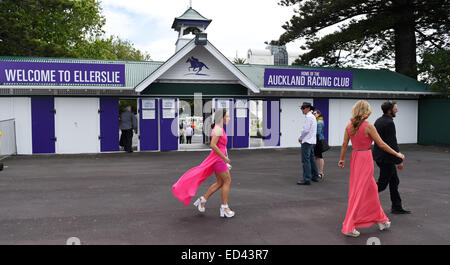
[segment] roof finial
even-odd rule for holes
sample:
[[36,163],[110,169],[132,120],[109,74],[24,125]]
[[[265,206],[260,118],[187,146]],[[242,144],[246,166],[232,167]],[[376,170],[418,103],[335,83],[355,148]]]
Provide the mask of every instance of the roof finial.
[[190,8],[192,8],[192,0],[190,0]]

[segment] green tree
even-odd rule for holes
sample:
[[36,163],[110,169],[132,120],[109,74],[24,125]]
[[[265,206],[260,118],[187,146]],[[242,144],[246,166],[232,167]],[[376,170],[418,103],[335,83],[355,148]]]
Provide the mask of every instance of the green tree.
[[143,61],[147,61],[151,60],[150,55],[135,48],[132,43],[114,36],[110,36],[109,38],[102,38],[90,39],[89,41],[85,41],[81,42],[73,47],[73,54],[78,58],[104,59],[113,60],[120,60]]
[[423,76],[422,80],[426,83],[429,84],[431,89],[435,91],[440,92],[444,95],[444,97],[450,98],[450,49],[438,49],[440,50],[428,51],[424,53],[423,60],[419,67],[421,71]]
[[134,48],[132,43],[113,36],[105,37],[103,27],[105,23],[105,19],[101,13],[101,8],[99,0],[23,0],[19,1],[11,0],[0,0],[0,56],[56,57],[125,60],[150,60],[150,55]]
[[[345,62],[352,64],[362,61],[366,64],[374,64],[395,58],[395,71],[417,79],[417,61],[416,56],[431,47],[440,48],[448,47],[450,23],[449,12],[450,5],[448,0],[309,0],[281,0],[279,4],[283,6],[298,6],[294,16],[282,26],[286,30],[277,41],[272,41],[273,44],[283,44],[301,38],[307,43],[301,48],[307,51],[297,60],[295,64],[311,64],[339,66],[343,63],[343,55]],[[320,30],[338,27],[336,31],[325,36],[320,36]]]
[[23,0],[19,1],[11,0],[0,1],[0,55],[9,56],[32,56],[55,57],[73,57],[73,46],[84,41],[89,37],[101,36],[105,32],[101,29],[105,23],[105,19],[100,15],[100,3],[95,0]]

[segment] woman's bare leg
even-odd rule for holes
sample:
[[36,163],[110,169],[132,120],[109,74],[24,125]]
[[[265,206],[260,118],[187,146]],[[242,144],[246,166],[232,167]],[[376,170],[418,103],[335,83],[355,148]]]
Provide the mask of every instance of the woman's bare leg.
[[[223,181],[221,177],[220,178],[216,172],[216,174],[217,182],[211,185],[208,190],[204,196],[205,199],[208,200],[210,196],[216,192],[216,191],[222,187],[223,183]],[[205,205],[205,203],[202,203],[203,208]]]
[[324,173],[324,160],[322,157],[320,160],[320,171],[323,175]]
[[[221,178],[223,182],[222,189],[222,203],[223,205],[227,205],[228,203],[228,198],[230,190],[231,180],[231,176],[229,171],[228,170],[220,173],[219,172],[219,177]],[[231,209],[227,209],[227,212],[231,211],[229,210]]]
[[323,158],[320,158],[316,157],[315,160],[316,158],[316,163],[318,167],[319,173],[319,174],[323,174],[324,165],[324,161]]

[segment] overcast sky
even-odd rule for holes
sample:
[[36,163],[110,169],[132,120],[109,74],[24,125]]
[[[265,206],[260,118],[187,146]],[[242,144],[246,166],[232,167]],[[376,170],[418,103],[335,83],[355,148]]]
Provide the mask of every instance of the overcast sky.
[[[285,31],[280,27],[293,16],[293,8],[278,5],[279,0],[192,0],[193,8],[206,18],[214,20],[207,29],[208,40],[230,59],[236,57],[236,51],[240,58],[246,58],[248,48],[263,49],[267,46],[263,42],[277,39]],[[171,28],[174,18],[182,15],[189,6],[189,0],[102,0],[103,13],[106,18],[106,35],[116,35],[133,43],[135,47],[150,54],[152,59],[156,61],[164,61],[174,54],[177,37],[177,33]],[[300,41],[287,44],[288,52],[300,53]]]

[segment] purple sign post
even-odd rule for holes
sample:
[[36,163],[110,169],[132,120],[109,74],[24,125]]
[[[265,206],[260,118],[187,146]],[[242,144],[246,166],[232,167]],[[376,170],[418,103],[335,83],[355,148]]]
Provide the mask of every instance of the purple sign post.
[[0,83],[7,84],[49,84],[80,85],[125,85],[125,64],[93,64],[71,63],[52,63],[30,62],[12,62],[0,61]]
[[329,88],[353,88],[353,71],[337,70],[294,69],[278,69],[266,68],[264,75],[264,87],[306,87]]

